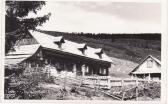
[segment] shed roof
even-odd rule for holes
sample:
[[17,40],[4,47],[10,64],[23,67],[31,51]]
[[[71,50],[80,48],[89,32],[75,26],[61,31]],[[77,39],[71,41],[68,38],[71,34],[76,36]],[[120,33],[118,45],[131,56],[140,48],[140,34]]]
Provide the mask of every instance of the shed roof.
[[14,51],[10,51],[5,57],[5,65],[8,66],[17,64],[32,56],[38,49],[40,46],[39,44],[36,44],[32,45],[24,45],[16,47],[14,47]]
[[82,45],[78,43],[77,43],[67,40],[64,39],[65,43],[62,44],[62,48],[59,48],[59,46],[53,42],[55,42],[55,40],[59,40],[63,37],[57,37],[53,36],[43,33],[35,31],[30,31],[31,34],[37,41],[42,47],[55,50],[59,50],[59,51],[67,53],[67,52],[73,54],[80,56],[82,56],[88,58],[99,60],[101,61],[112,62],[112,60],[104,53],[102,54],[102,58],[101,58],[96,54],[95,54],[97,51],[97,49],[87,46],[87,49],[85,50],[85,54],[82,54],[82,53],[78,48],[84,45],[85,45],[87,44],[82,44]]
[[142,64],[149,58],[151,58],[161,66],[161,61],[151,55],[148,55],[145,59],[141,61],[141,63],[136,66],[130,73],[131,74],[138,74],[151,73],[161,73],[161,70],[150,68],[152,69],[148,70],[150,69],[142,71],[141,72],[137,70],[141,64]]
[[28,58],[10,58],[12,59],[6,58],[5,61],[5,66],[17,65],[18,64]]
[[30,45],[26,45],[14,46],[14,51],[10,51],[7,55],[6,57],[10,56],[14,55],[12,56],[21,55],[31,55],[35,53],[40,46],[39,44],[32,44]]

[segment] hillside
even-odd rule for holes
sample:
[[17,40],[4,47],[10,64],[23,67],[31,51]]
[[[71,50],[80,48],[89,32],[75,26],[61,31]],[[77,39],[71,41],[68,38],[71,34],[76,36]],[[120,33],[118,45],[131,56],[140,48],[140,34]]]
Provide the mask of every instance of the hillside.
[[[161,58],[161,36],[160,34],[135,34],[134,33],[135,37],[133,37],[133,34],[118,34],[117,38],[116,35],[117,34],[108,34],[107,37],[100,35],[99,37],[95,35],[95,38],[91,33],[90,35],[82,33],[66,33],[62,32],[46,31],[41,31],[41,32],[49,34],[56,36],[64,36],[65,40],[66,39],[80,43],[86,43],[90,46],[96,48],[103,48],[106,53],[107,54],[111,57],[113,57],[121,59],[129,60],[133,62],[138,63],[144,58],[148,55],[150,54],[154,56],[159,59]],[[152,37],[153,35],[153,39]]]
[[114,61],[113,62],[110,69],[109,68],[110,71],[109,72],[110,76],[115,77],[124,78],[131,77],[128,75],[138,64],[128,60],[120,59],[112,57],[110,58]]
[[103,48],[106,54],[110,56],[114,62],[111,68],[110,74],[113,76],[119,77],[124,76],[122,77],[127,77],[127,74],[142,60],[147,56],[150,54],[159,59],[161,59],[161,34],[101,34],[81,33],[69,33],[53,31],[44,31],[40,30],[40,32],[41,32],[56,36],[64,36],[64,38],[75,42],[82,43],[87,43],[87,45],[88,45],[95,48]]

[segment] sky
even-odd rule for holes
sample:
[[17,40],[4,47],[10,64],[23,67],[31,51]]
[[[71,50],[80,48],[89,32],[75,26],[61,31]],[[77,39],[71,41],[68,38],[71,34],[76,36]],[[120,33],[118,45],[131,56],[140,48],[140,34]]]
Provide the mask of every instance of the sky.
[[32,17],[41,16],[50,12],[51,16],[49,20],[41,26],[36,27],[39,29],[51,31],[70,32],[75,32],[96,33],[160,33],[161,31],[161,4],[156,2],[150,3],[152,2],[145,3],[139,2],[141,3],[131,2],[113,2],[105,1],[107,2],[87,1],[48,1],[50,2],[46,2],[46,5],[42,7],[42,9],[35,15],[31,12],[28,17]]

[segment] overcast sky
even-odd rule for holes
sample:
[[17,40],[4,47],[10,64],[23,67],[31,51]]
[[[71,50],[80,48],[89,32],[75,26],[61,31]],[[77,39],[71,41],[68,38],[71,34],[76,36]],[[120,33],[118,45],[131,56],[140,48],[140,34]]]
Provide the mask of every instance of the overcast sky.
[[[50,20],[43,24],[43,26],[37,27],[40,29],[52,31],[73,32],[81,32],[102,33],[156,33],[154,32],[159,33],[161,32],[161,4],[159,3],[142,3],[124,2],[120,3],[114,2],[96,2],[92,1],[92,2],[66,1],[56,1],[49,1],[51,2],[46,2],[46,5],[38,12],[38,16],[41,16],[50,12],[51,12],[51,15]],[[34,15],[30,13],[29,15],[30,17],[34,16]]]

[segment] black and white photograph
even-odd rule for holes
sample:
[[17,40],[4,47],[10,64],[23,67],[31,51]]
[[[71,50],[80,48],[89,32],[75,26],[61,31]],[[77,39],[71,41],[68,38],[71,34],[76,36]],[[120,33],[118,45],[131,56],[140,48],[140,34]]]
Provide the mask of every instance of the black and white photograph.
[[99,100],[108,101],[161,101],[161,83],[162,78],[161,63],[162,39],[161,16],[161,2],[135,2],[91,1],[6,1],[5,3],[5,43],[4,70],[4,95],[4,100],[69,100],[90,100],[95,101]]

